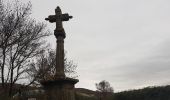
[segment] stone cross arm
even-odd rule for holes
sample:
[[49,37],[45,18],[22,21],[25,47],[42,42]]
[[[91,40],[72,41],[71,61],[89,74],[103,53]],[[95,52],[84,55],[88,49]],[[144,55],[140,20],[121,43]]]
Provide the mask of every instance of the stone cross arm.
[[68,15],[70,14],[64,13],[66,14],[62,14],[62,12],[60,8],[58,6],[55,10],[55,15],[49,15],[48,18],[46,18],[44,19],[52,23],[56,22],[54,23],[56,23],[56,28],[54,32],[54,34],[56,37],[56,38],[60,36],[62,36],[64,39],[66,37],[64,29],[62,23],[62,21],[67,21],[73,17]]
[[47,20],[52,23],[55,22],[57,23],[57,20],[63,21],[67,21],[72,18],[74,18],[67,13],[63,14],[62,14],[61,10],[58,6],[55,10],[55,15],[49,15],[47,19],[46,17],[45,20]]

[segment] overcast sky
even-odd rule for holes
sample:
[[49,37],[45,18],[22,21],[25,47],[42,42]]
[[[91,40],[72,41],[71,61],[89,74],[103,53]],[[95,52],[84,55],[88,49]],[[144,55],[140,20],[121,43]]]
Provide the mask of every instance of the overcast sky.
[[[123,91],[123,90],[140,88],[148,86],[161,85],[166,85],[170,84],[170,27],[170,0],[31,0],[33,7],[33,12],[32,17],[40,21],[44,21],[45,17],[55,13],[54,10],[57,6],[60,6],[64,13],[68,13],[74,17],[69,22],[64,22],[64,26],[67,36],[65,40],[65,48],[67,51],[67,56],[75,62],[78,66],[77,72],[78,72],[80,82],[75,86],[77,87],[86,88],[95,90],[95,84],[103,80],[108,80],[113,87],[115,91]],[[54,36],[51,36],[48,41],[50,42],[53,48],[55,48],[55,40]],[[52,32],[55,28],[55,24],[51,24],[47,22],[49,28]],[[21,0],[24,1],[29,1],[27,0]]]

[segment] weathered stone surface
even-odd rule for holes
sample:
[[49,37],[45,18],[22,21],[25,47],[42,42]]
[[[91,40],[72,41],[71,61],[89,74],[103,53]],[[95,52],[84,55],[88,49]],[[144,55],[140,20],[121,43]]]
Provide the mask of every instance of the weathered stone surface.
[[56,56],[56,73],[55,77],[60,78],[65,78],[64,67],[64,40],[66,36],[65,33],[62,23],[62,21],[67,21],[71,18],[73,17],[71,16],[70,16],[67,14],[62,14],[62,12],[60,8],[58,6],[55,10],[55,15],[51,15],[47,17],[49,18],[44,19],[47,20],[52,23],[55,22],[56,24],[56,28],[54,32],[54,34],[57,39],[57,43]]
[[44,87],[44,89],[46,93],[46,99],[49,100],[75,100],[75,93],[74,86],[78,81],[77,79],[67,78],[63,79],[65,78],[60,78],[62,79],[55,79],[57,80],[43,82],[41,83]]
[[54,34],[57,40],[56,57],[56,74],[54,80],[45,81],[41,82],[42,86],[44,87],[45,93],[45,99],[48,100],[75,100],[75,94],[74,85],[79,81],[76,79],[68,78],[65,76],[64,69],[64,40],[66,36],[65,33],[62,23],[62,21],[68,21],[68,20],[73,17],[66,14],[62,14],[61,10],[58,6],[55,10],[55,15],[51,15],[47,18],[45,19],[52,23],[55,22],[56,22],[56,30],[55,28]]

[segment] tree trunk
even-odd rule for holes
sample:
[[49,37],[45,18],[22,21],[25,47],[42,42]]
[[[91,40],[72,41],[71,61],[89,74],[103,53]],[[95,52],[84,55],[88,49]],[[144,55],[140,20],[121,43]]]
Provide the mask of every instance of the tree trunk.
[[10,81],[9,94],[9,96],[12,96],[13,86],[13,68],[11,68],[11,72]]
[[7,49],[3,48],[3,63],[1,67],[1,75],[2,87],[4,88],[5,87],[4,82],[4,72],[5,60],[6,56],[5,51]]
[[9,92],[9,96],[12,96],[13,84],[13,77],[14,65],[14,61],[12,57],[12,47],[11,45],[10,52],[10,61],[11,65],[10,63],[11,70],[10,73],[11,71],[10,78],[10,83]]

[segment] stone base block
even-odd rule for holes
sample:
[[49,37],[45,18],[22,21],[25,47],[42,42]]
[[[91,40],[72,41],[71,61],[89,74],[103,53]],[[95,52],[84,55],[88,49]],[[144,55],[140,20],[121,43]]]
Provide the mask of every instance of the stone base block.
[[67,78],[58,78],[58,79],[47,81],[41,82],[42,85],[45,91],[46,99],[47,100],[75,100],[75,93],[74,86],[78,81],[77,79]]

